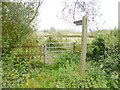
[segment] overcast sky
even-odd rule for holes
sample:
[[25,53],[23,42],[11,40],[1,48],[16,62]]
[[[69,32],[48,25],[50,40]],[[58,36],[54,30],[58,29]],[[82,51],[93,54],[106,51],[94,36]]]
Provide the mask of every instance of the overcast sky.
[[[38,30],[49,29],[52,27],[55,27],[57,29],[76,29],[79,28],[74,25],[74,24],[67,22],[66,22],[62,19],[61,18],[61,9],[64,7],[61,5],[64,5],[60,2],[63,0],[45,0],[45,1],[41,7],[40,6],[39,13],[40,13],[38,17]],[[100,11],[102,15],[102,19],[99,19],[99,22],[102,22],[100,26],[102,26],[103,29],[111,29],[115,27],[118,27],[118,1],[120,1],[120,0],[99,0],[101,1],[100,6],[101,6],[101,10]],[[104,25],[103,23],[104,21]]]

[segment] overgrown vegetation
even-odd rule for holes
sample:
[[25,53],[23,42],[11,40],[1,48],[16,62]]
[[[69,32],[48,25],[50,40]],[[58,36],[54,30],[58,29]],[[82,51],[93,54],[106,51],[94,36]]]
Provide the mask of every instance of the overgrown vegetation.
[[[43,44],[43,42],[40,42],[33,33],[34,29],[30,24],[31,18],[34,11],[32,6],[34,6],[35,5],[31,4],[25,7],[22,3],[13,3],[3,2],[2,6],[3,10],[2,14],[3,30],[2,40],[3,48],[2,59],[0,62],[0,66],[2,60],[2,66],[3,72],[0,67],[0,77],[2,72],[2,87],[5,88],[105,88],[116,89],[120,88],[118,83],[119,69],[120,66],[118,62],[119,62],[120,55],[118,52],[118,34],[117,30],[104,31],[99,31],[93,32],[94,40],[92,40],[92,42],[88,44],[87,51],[87,59],[86,72],[84,77],[80,77],[80,63],[80,52],[75,52],[81,50],[78,48],[73,52],[59,54],[57,58],[55,58],[54,63],[50,65],[46,64],[45,64],[40,60],[44,58],[33,58],[33,59],[21,57],[17,57],[18,52],[20,54],[22,50],[23,49],[14,49],[11,47],[18,45],[30,45]],[[58,32],[54,33],[49,32],[52,37],[44,41],[49,42],[58,42],[67,41],[67,39],[65,40],[61,37],[61,33]],[[38,50],[32,49],[31,51],[39,52],[38,51]],[[14,11],[17,7],[19,11]],[[26,52],[24,48],[23,50],[25,52]],[[23,13],[21,12],[24,11]],[[24,18],[24,23],[23,21]],[[21,53],[24,54],[26,53]]]
[[[79,74],[80,53],[76,52],[72,53],[63,53],[56,59],[54,64],[49,65],[41,63],[40,60],[35,59],[31,60],[22,58],[14,57],[16,56],[12,53],[7,54],[2,58],[3,62],[3,74],[4,72],[3,81],[3,87],[20,87],[25,88],[23,87],[36,88],[82,88],[110,88],[114,90],[115,88],[117,89],[119,85],[118,84],[118,69],[119,65],[118,63],[118,59],[120,55],[118,53],[117,41],[114,40],[112,44],[107,45],[108,41],[107,42],[108,37],[103,37],[101,32],[101,37],[96,37],[88,47],[86,74],[84,78],[81,78]],[[112,30],[114,31],[110,31],[109,36],[114,36],[112,35],[118,32],[114,30]],[[95,49],[96,53],[92,54],[92,51],[93,53]],[[117,39],[117,36],[115,36],[113,37]],[[97,57],[94,56],[97,55]],[[114,46],[113,44],[114,42]],[[106,49],[107,47],[107,51]]]

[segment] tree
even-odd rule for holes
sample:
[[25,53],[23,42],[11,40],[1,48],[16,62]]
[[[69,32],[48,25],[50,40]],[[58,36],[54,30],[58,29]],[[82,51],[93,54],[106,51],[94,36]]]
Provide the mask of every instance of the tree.
[[71,0],[71,2],[70,2],[66,0],[64,0],[63,4],[64,2],[64,8],[62,9],[62,13],[63,19],[67,20],[68,21],[72,22],[78,18],[82,16],[84,15],[82,14],[87,15],[88,19],[89,30],[91,31],[93,28],[91,27],[96,26],[96,28],[98,23],[96,21],[96,17],[99,16],[100,18],[101,15],[99,11],[100,7],[98,3],[99,3],[98,0]]
[[37,15],[38,9],[42,3],[43,1],[38,0],[40,1],[38,2],[23,2],[25,3],[19,2],[2,2],[2,44],[3,52],[8,51],[8,53],[11,49],[11,47],[13,47],[17,45],[18,45],[18,43],[22,41],[27,34],[34,31],[34,26],[31,24],[33,20],[34,20]]

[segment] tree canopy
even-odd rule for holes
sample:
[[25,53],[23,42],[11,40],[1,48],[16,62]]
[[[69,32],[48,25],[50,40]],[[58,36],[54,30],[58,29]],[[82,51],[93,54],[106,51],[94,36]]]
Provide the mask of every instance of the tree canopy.
[[18,45],[19,41],[20,43],[22,39],[24,39],[25,36],[29,33],[34,31],[34,27],[31,23],[35,18],[37,15],[37,13],[39,6],[43,3],[39,2],[24,2],[26,3],[18,2],[2,2],[2,41],[3,53],[5,50],[5,48],[7,48],[6,50],[10,50],[12,46],[13,47],[17,45]]

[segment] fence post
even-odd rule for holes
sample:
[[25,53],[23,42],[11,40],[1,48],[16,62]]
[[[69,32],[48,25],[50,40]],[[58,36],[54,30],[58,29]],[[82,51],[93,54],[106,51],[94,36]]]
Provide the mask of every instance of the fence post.
[[73,42],[73,52],[75,52],[75,42]]
[[28,47],[28,56],[30,60],[31,58],[30,57],[30,53],[29,46]]
[[81,47],[81,51],[80,64],[80,73],[83,77],[85,73],[85,71],[86,67],[85,69],[86,65],[86,55],[87,41],[87,16],[85,16],[87,15],[83,16],[82,20],[83,18],[82,23],[82,38]]
[[47,46],[45,42],[44,49],[44,63],[47,63]]

